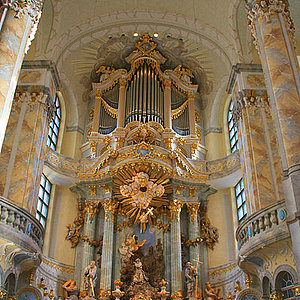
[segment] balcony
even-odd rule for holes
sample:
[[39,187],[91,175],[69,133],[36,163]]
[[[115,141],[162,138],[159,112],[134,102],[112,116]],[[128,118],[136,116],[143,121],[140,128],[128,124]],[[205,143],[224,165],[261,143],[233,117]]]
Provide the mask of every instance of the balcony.
[[286,223],[286,218],[287,214],[285,208],[285,204],[284,200],[277,203],[271,205],[262,209],[251,215],[244,221],[240,225],[237,229],[236,233],[236,237],[238,242],[239,248],[239,257],[243,259],[247,258],[254,252],[265,247],[266,246],[280,241],[289,237],[288,227]]
[[37,219],[25,210],[9,200],[2,197],[0,197],[0,229],[1,237],[6,240],[13,243],[21,248],[28,250],[35,253],[40,253],[44,234],[44,229]]

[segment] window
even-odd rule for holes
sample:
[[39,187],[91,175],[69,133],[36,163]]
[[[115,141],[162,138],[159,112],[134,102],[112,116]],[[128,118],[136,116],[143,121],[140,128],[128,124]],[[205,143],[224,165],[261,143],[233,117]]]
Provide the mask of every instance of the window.
[[56,96],[54,101],[55,109],[54,114],[51,122],[49,128],[47,142],[47,146],[48,146],[54,150],[56,150],[56,148],[58,137],[60,124],[61,118],[61,111],[59,99],[57,95]]
[[231,152],[233,152],[238,149],[239,149],[238,140],[237,130],[235,126],[234,126],[232,110],[233,110],[233,102],[231,101],[229,106],[228,117],[227,119],[228,123],[229,136]]
[[283,299],[291,299],[295,297],[294,292],[292,288],[294,287],[294,282],[292,277],[290,273],[288,272],[283,272],[281,279],[281,291],[283,294]]
[[50,197],[52,184],[44,174],[42,174],[42,178],[41,179],[39,193],[38,202],[37,206],[36,217],[45,228],[48,212],[49,203]]
[[247,214],[246,205],[244,191],[243,179],[241,179],[237,184],[235,187],[235,192],[237,209],[238,219],[239,222],[243,221],[246,218]]

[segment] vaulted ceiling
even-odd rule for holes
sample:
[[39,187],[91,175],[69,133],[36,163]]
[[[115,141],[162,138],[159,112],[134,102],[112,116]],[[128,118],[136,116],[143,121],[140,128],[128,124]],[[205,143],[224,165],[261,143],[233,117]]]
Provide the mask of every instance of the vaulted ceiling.
[[[75,109],[82,112],[76,119],[76,124],[83,128],[87,106],[84,96],[86,91],[85,82],[90,75],[95,63],[110,57],[112,61],[116,55],[122,55],[122,47],[125,47],[121,37],[138,40],[132,36],[135,32],[141,35],[147,31],[150,35],[158,33],[156,41],[164,46],[167,52],[173,53],[178,59],[178,63],[184,57],[193,57],[204,70],[212,83],[213,90],[203,97],[207,112],[211,111],[212,106],[222,102],[221,98],[225,98],[225,88],[232,65],[238,62],[259,62],[257,54],[252,44],[243,0],[150,0],[45,0],[42,16],[35,39],[26,57],[27,60],[46,59],[53,60],[56,64],[62,81],[67,102],[71,103],[69,112],[73,114]],[[291,0],[291,10],[296,26],[300,28],[300,0]],[[75,125],[69,117],[67,126]],[[206,121],[207,125],[211,122],[208,112]],[[213,120],[219,127],[221,120]],[[298,45],[300,39],[297,31],[297,39]]]

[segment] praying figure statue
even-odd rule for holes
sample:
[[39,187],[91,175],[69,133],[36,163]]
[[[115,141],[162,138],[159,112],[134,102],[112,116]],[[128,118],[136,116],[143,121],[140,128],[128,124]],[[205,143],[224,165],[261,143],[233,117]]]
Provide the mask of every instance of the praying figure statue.
[[196,297],[196,281],[197,273],[195,267],[189,262],[186,263],[185,276],[187,288],[187,298]]
[[139,258],[137,258],[134,263],[135,267],[135,272],[133,278],[133,282],[138,283],[142,283],[149,280],[147,276],[145,274],[142,268],[142,263]]
[[97,276],[97,268],[95,262],[96,261],[91,261],[89,265],[84,270],[84,275],[83,273],[84,279],[84,289],[87,290],[89,298],[96,298],[95,295],[95,287]]

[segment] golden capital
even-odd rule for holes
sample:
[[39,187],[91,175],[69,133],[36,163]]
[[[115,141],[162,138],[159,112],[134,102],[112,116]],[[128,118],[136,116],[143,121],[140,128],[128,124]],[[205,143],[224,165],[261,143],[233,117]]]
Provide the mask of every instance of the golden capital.
[[191,217],[192,222],[195,223],[197,214],[198,214],[199,206],[200,208],[200,203],[186,203],[187,207],[188,213]]
[[188,100],[189,100],[193,101],[195,97],[195,94],[193,92],[189,92],[188,95]]
[[118,206],[118,202],[112,199],[105,199],[107,200],[102,200],[101,202],[105,212],[105,219],[107,220],[109,216],[109,212],[113,213],[112,214],[112,218]]
[[184,203],[184,202],[174,199],[169,206],[169,207],[171,214],[175,213],[176,215],[177,221],[179,221],[180,217],[181,208],[183,207]]
[[97,185],[89,185],[89,191],[91,196],[96,196],[97,194]]
[[170,90],[171,86],[171,80],[166,79],[164,82],[164,84],[165,88],[169,88]]
[[120,88],[121,87],[125,88],[127,84],[127,80],[123,78],[119,79]]
[[93,219],[95,214],[97,213],[98,209],[99,201],[86,201],[85,204],[84,211],[86,219],[87,220],[89,219],[90,221],[91,223]]

